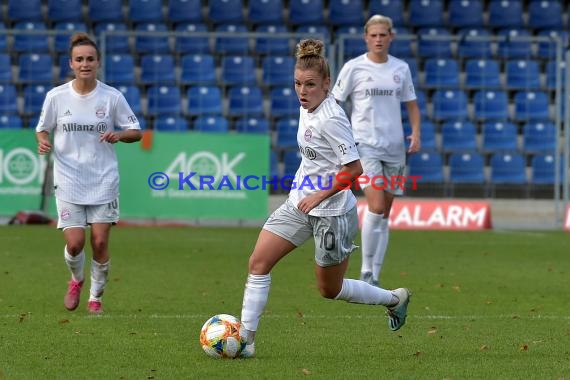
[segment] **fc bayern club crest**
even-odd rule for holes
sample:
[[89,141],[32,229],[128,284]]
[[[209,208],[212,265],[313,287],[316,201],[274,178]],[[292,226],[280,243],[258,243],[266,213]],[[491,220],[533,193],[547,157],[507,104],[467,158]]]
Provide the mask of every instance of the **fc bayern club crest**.
[[96,116],[97,118],[101,119],[105,117],[105,109],[103,108],[98,108],[95,110]]
[[305,141],[309,142],[311,140],[312,136],[312,131],[309,129],[307,129],[304,134],[304,137]]
[[398,84],[401,82],[400,76],[398,74],[394,74],[393,77],[394,82]]

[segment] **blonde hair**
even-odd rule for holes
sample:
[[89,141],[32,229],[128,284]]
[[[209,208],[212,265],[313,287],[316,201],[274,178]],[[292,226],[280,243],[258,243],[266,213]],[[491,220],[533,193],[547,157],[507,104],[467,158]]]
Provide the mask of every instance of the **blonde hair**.
[[368,28],[373,25],[380,24],[387,26],[390,33],[392,33],[393,23],[392,19],[390,17],[377,14],[372,16],[371,16],[364,26],[364,30],[365,34],[368,32]]
[[71,60],[73,48],[77,46],[86,46],[84,45],[92,46],[96,51],[97,55],[97,59],[100,60],[101,55],[98,47],[94,41],[85,33],[80,32],[72,35],[70,38],[69,56]]
[[324,56],[324,44],[322,41],[314,39],[306,39],[301,41],[297,44],[296,51],[296,56],[297,60],[295,68],[301,70],[314,70],[320,74],[322,78],[330,78],[330,68]]

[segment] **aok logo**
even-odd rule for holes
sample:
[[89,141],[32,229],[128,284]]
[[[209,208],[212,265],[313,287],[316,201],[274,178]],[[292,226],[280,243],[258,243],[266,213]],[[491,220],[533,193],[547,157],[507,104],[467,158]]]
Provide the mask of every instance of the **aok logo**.
[[28,185],[35,181],[37,185],[43,183],[44,171],[46,161],[44,156],[37,156],[37,154],[29,149],[21,147],[6,151],[0,148],[0,184],[20,185]]
[[[170,164],[165,172],[169,178],[178,179],[181,172],[186,173],[199,173],[200,176],[210,176],[216,179],[228,178],[236,181],[235,167],[247,156],[242,151],[231,158],[228,153],[222,153],[218,155],[208,151],[199,151],[189,156],[184,152],[180,152]],[[189,181],[199,186],[199,178],[189,178]]]

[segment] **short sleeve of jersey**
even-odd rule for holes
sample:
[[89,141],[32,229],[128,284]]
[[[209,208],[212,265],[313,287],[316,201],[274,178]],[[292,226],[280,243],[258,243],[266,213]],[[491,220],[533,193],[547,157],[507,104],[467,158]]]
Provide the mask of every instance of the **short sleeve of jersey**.
[[49,131],[53,130],[57,124],[57,114],[54,102],[53,96],[48,92],[44,101],[38,123],[36,126],[36,132]]
[[114,124],[121,129],[135,129],[140,130],[140,125],[136,116],[130,107],[128,103],[122,93],[119,93],[117,101]]
[[351,75],[353,65],[351,60],[344,65],[339,73],[338,77],[333,88],[332,93],[336,100],[343,102],[347,100],[353,89],[353,85],[352,81],[353,75]]
[[322,131],[324,138],[329,142],[341,164],[344,165],[359,159],[359,156],[351,129],[351,127],[347,119],[335,116],[329,119],[329,125],[324,129]]
[[407,102],[411,101],[416,100],[417,96],[416,98],[415,90],[411,75],[411,72],[409,68],[409,65],[406,64],[406,68],[404,84],[402,90],[402,102]]

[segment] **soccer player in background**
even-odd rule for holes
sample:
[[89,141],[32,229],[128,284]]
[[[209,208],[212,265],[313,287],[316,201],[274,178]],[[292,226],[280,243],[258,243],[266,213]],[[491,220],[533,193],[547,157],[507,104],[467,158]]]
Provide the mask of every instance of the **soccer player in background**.
[[409,68],[407,63],[389,54],[390,44],[394,37],[391,18],[380,15],[373,15],[364,26],[364,36],[367,46],[368,52],[344,63],[331,94],[341,103],[350,100],[351,105],[350,118],[355,139],[365,175],[371,178],[378,176],[374,186],[370,182],[362,185],[368,206],[363,217],[362,228],[362,254],[361,279],[378,287],[380,274],[389,242],[389,217],[394,197],[404,195],[401,186],[390,183],[390,179],[404,175],[406,158],[400,102],[404,102],[407,108],[409,121],[412,129],[411,135],[406,137],[410,142],[407,154],[416,153],[421,149],[420,132],[421,117]]
[[[76,78],[47,92],[36,130],[39,154],[49,154],[53,149],[54,159],[54,187],[58,217],[57,227],[63,230],[65,241],[64,258],[71,275],[63,305],[69,310],[75,310],[80,302],[80,294],[84,281],[84,272],[86,227],[91,226],[90,242],[92,250],[90,293],[87,305],[88,311],[96,314],[102,312],[101,298],[107,282],[110,262],[109,239],[111,226],[119,221],[119,179],[118,162],[113,144],[119,142],[132,143],[140,140],[142,136],[138,120],[120,91],[97,80],[101,54],[96,44],[85,33],[77,33],[71,37],[69,52],[69,64]],[[50,132],[53,132],[53,146],[50,140]]]
[[[295,183],[300,184],[308,178],[313,185],[319,183],[319,178],[331,176],[333,186],[292,188],[288,198],[265,222],[249,260],[248,275],[244,293],[241,316],[242,334],[247,338],[247,345],[241,353],[241,357],[252,357],[255,352],[255,335],[261,315],[268,300],[271,281],[270,272],[280,259],[312,237],[315,244],[315,269],[319,291],[323,297],[355,303],[378,305],[384,305],[388,308],[389,328],[395,331],[405,324],[409,294],[408,289],[402,288],[391,291],[373,286],[363,281],[344,278],[350,254],[356,247],[353,242],[358,230],[358,221],[355,197],[349,187],[342,191],[344,179],[352,181],[363,172],[349,122],[344,111],[329,93],[331,83],[329,66],[323,55],[325,47],[320,40],[302,40],[297,47],[297,60],[294,73],[295,89],[301,105],[297,138],[302,160],[295,176]],[[345,178],[339,182],[339,172]]]

